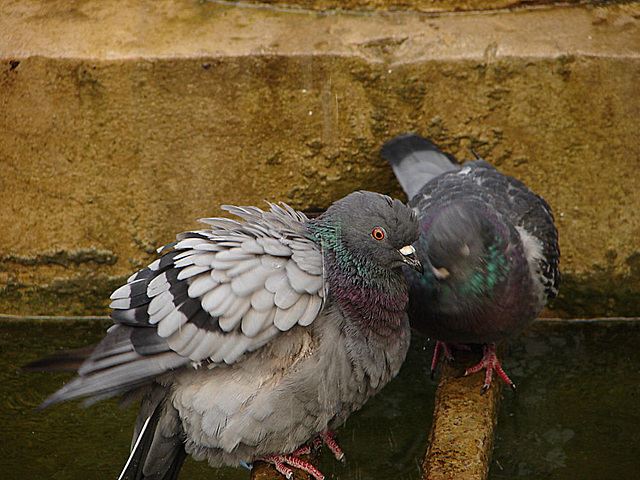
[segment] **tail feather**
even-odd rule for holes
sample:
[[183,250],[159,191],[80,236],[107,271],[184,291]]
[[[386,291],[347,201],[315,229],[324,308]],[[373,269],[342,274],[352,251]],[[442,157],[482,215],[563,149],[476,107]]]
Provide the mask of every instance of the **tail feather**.
[[179,472],[186,457],[186,451],[180,435],[181,431],[173,418],[165,399],[167,390],[155,383],[143,398],[134,434],[134,440],[130,455],[125,464],[118,480],[176,480]]
[[[84,401],[85,406],[110,397],[130,391],[150,383],[159,375],[186,365],[190,360],[169,349],[165,339],[158,336],[154,329],[132,327],[125,325],[114,325],[109,329],[106,337],[97,345],[68,352],[61,352],[30,363],[21,368],[27,371],[77,371],[77,376],[45,400],[40,407],[40,410],[61,402],[84,397],[89,397]],[[136,349],[136,344],[142,344],[141,353]],[[140,334],[134,335],[139,330]]]
[[432,142],[422,137],[409,133],[405,133],[387,142],[382,148],[382,154],[391,166],[398,180],[410,199],[430,180],[447,171],[459,169],[459,164],[454,156],[443,152]]
[[162,354],[146,357],[139,356],[139,359],[107,368],[88,375],[80,376],[75,378],[45,400],[40,408],[44,409],[52,405],[65,401],[83,397],[89,397],[85,402],[85,406],[145,385],[161,374],[184,365],[189,361],[173,352],[167,352]]
[[58,353],[47,356],[26,364],[20,367],[21,371],[40,372],[77,372],[85,361],[90,357],[94,349],[94,345],[73,350]]

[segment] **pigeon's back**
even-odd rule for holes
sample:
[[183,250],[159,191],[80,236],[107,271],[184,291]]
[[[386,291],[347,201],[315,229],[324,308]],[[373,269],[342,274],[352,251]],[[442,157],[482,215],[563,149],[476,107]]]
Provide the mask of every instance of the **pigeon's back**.
[[412,288],[410,312],[414,326],[438,340],[456,343],[485,343],[499,340],[525,327],[537,316],[548,300],[556,295],[560,276],[558,270],[559,253],[557,235],[552,213],[546,201],[531,191],[519,180],[506,176],[481,159],[460,164],[450,155],[441,152],[435,144],[416,135],[406,134],[391,140],[381,149],[410,198],[409,205],[417,211],[421,227],[421,236],[416,248],[427,273],[423,275],[408,273]]
[[526,246],[531,248],[531,255],[535,255],[538,264],[540,281],[543,283],[547,300],[553,298],[557,295],[560,276],[558,268],[559,258],[558,236],[551,210],[547,202],[540,196],[533,192],[517,179],[504,175],[483,160],[465,162],[460,170],[445,172],[427,183],[411,200],[409,204],[420,211],[434,211],[451,203],[464,201],[477,203],[493,211],[506,222],[516,228],[524,242],[529,242]]
[[430,213],[456,202],[474,203],[485,206],[517,229],[525,241],[531,240],[528,245],[537,259],[540,280],[543,284],[547,300],[557,296],[560,274],[558,269],[559,257],[558,235],[551,210],[547,202],[515,178],[504,175],[484,160],[470,161],[460,165],[452,155],[443,152],[432,142],[414,134],[402,134],[383,146],[382,152],[392,167],[396,176],[410,199],[409,205],[420,213],[421,224]]

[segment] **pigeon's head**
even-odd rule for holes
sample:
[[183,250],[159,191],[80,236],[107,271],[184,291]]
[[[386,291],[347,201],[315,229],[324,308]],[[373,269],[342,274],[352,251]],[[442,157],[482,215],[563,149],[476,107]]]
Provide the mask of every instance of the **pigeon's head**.
[[422,225],[423,233],[418,250],[425,267],[442,288],[454,288],[465,293],[481,293],[493,289],[505,278],[509,267],[506,255],[510,242],[510,230],[499,217],[483,205],[465,202],[450,204],[438,210]]
[[333,250],[338,261],[351,263],[357,268],[374,266],[389,270],[408,265],[421,272],[422,268],[412,245],[419,237],[419,226],[415,212],[401,202],[384,195],[363,191],[353,193],[334,203],[322,216],[315,220],[312,228],[324,246]]

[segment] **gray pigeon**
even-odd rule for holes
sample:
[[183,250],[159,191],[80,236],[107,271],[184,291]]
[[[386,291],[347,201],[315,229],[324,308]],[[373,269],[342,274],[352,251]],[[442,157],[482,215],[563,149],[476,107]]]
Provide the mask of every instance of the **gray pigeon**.
[[558,238],[553,216],[547,202],[515,179],[504,175],[482,159],[460,165],[452,155],[443,152],[429,140],[412,134],[403,134],[383,145],[382,151],[410,200],[409,205],[417,211],[421,230],[420,239],[415,245],[418,256],[425,267],[424,275],[407,272],[410,288],[409,316],[413,327],[437,341],[432,364],[432,376],[442,352],[452,362],[451,346],[482,343],[484,356],[479,364],[465,371],[466,375],[486,369],[484,391],[490,386],[493,370],[511,387],[516,387],[502,369],[495,353],[495,343],[516,333],[533,321],[551,298],[556,297],[560,280]]
[[[296,456],[307,451],[307,441],[323,439],[338,458],[343,456],[331,432],[397,374],[408,350],[410,332],[407,314],[408,288],[400,267],[406,265],[422,270],[412,245],[419,236],[416,214],[399,201],[371,192],[356,192],[334,203],[324,214],[312,220],[284,204],[270,204],[270,212],[253,207],[222,207],[243,220],[212,218],[202,220],[209,229],[178,234],[177,241],[160,249],[162,257],[134,275],[111,296],[114,323],[103,340],[83,358],[75,378],[43,402],[43,407],[86,396],[88,404],[122,393],[125,399],[142,398],[130,456],[119,479],[175,479],[187,454],[198,460],[207,459],[212,466],[246,464],[260,459],[271,463],[287,478],[292,478],[291,465],[307,471],[320,480],[323,474]],[[83,354],[72,353],[54,355],[25,366],[29,369],[51,369]]]

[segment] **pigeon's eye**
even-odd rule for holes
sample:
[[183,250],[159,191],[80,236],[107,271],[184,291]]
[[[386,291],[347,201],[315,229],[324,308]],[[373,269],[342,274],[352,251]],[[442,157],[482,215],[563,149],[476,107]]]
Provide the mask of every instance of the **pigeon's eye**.
[[373,238],[374,238],[377,240],[381,240],[385,238],[385,232],[382,228],[378,227],[377,227],[373,229],[372,234]]

